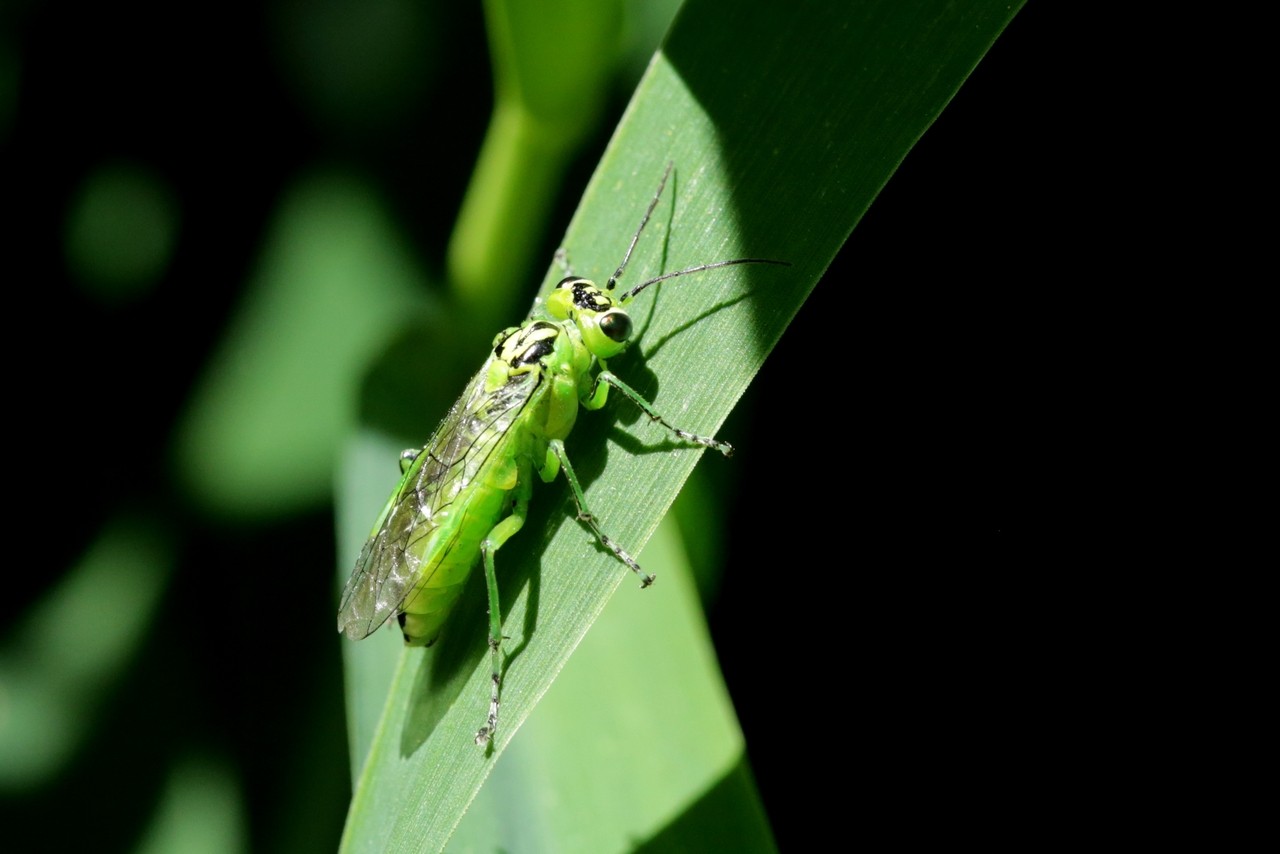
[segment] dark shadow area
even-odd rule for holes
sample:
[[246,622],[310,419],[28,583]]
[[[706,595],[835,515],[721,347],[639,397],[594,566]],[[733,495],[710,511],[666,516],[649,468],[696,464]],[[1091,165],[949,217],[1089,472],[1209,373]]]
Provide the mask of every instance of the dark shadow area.
[[[1073,608],[1096,572],[1066,558],[1089,533],[1101,483],[1080,484],[1090,434],[1108,420],[1107,385],[1096,324],[1111,309],[1085,208],[1097,204],[1068,128],[1093,126],[1091,115],[1074,91],[1078,60],[1048,6],[1030,3],[1018,16],[884,188],[779,343],[722,434],[739,449],[730,471],[740,473],[727,539],[728,561],[709,619],[719,659],[745,735],[750,763],[781,849],[804,848],[812,825],[856,808],[880,828],[920,820],[916,810],[926,804],[937,826],[995,829],[1012,810],[1034,813],[1074,728],[1073,701],[1054,683],[1074,679],[1071,651],[1091,644]],[[857,806],[841,790],[814,786],[798,797],[797,783],[825,775],[833,764],[848,766]],[[761,679],[761,655],[785,662]]]
[[636,845],[636,854],[668,854],[682,852],[730,851],[737,852],[767,852],[775,850],[767,819],[760,811],[752,808],[755,803],[754,786],[744,757],[679,817],[656,835]]
[[[684,321],[661,337],[648,341],[641,339],[639,346],[633,349],[642,350],[645,358],[651,358],[669,341],[676,336],[687,331],[703,320],[718,312],[751,298],[755,295],[751,292],[745,292],[737,296],[721,302],[701,313]],[[660,293],[654,296],[654,303],[655,309],[659,301]]]

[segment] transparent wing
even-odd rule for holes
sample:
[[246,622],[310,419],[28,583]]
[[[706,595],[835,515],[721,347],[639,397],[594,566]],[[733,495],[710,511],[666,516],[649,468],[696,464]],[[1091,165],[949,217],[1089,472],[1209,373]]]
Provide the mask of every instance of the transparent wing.
[[512,429],[520,429],[519,418],[540,385],[540,372],[516,374],[495,391],[485,392],[485,380],[490,367],[488,362],[470,384],[402,478],[362,550],[350,579],[343,589],[337,628],[353,640],[363,639],[400,612],[439,565],[439,558],[447,549],[431,549],[432,538],[453,503],[465,499],[467,492]]

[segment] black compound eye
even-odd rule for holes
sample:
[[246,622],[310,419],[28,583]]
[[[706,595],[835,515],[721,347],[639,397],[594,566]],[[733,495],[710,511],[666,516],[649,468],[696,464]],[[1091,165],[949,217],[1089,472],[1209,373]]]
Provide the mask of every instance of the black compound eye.
[[613,311],[605,314],[599,319],[599,327],[610,340],[621,343],[629,339],[633,326],[628,314],[621,311]]

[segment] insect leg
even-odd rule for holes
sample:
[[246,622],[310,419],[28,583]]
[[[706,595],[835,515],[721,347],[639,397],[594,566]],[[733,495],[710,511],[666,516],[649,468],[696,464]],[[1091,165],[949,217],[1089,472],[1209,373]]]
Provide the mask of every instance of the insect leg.
[[682,440],[718,450],[727,457],[732,457],[734,450],[731,444],[714,438],[697,435],[676,427],[667,421],[637,392],[611,372],[605,370],[598,374],[589,394],[583,404],[586,409],[598,409],[603,406],[607,396],[607,387],[612,386],[628,398],[652,420],[664,426]]
[[503,639],[499,598],[493,554],[514,534],[523,526],[526,517],[530,490],[526,484],[518,493],[511,514],[494,526],[481,544],[489,606],[489,644],[491,659],[491,699],[486,724],[478,730],[474,740],[477,745],[484,745],[492,741],[496,732],[500,703],[501,675],[501,643]]
[[578,519],[589,526],[602,544],[641,578],[643,588],[653,583],[655,576],[645,574],[638,563],[624,550],[601,530],[595,518],[586,507],[584,493],[569,461],[562,440],[551,440],[545,467],[540,473],[544,480],[553,479],[556,472],[562,469],[569,484],[578,510]]

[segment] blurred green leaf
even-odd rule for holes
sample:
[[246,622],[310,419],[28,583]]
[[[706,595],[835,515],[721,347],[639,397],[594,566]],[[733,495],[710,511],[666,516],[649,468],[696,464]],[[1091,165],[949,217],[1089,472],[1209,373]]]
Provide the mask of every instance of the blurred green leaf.
[[217,514],[234,518],[275,517],[324,503],[330,494],[341,440],[356,420],[355,404],[364,369],[394,331],[424,301],[424,278],[378,197],[366,183],[350,175],[331,173],[307,176],[286,195],[270,229],[260,263],[238,312],[193,397],[179,435],[177,454],[181,478],[203,506]]
[[224,764],[206,758],[182,757],[173,767],[152,820],[135,854],[234,854],[248,850],[247,821],[236,780]]
[[137,652],[171,574],[171,543],[152,524],[135,518],[120,518],[107,526],[77,565],[38,602],[6,637],[0,652],[0,789],[30,788],[45,783],[61,771],[88,733],[103,702]]
[[412,0],[330,0],[321,4],[302,0],[275,0],[267,7],[280,70],[310,111],[329,131],[351,139],[385,134],[413,115],[438,75],[441,7]]
[[495,104],[492,119],[448,249],[448,279],[465,310],[463,317],[477,332],[498,324],[514,305],[512,289],[522,283],[520,274],[532,267],[531,255],[569,160],[589,131],[595,128],[615,69],[621,10],[619,0],[550,0],[535,5],[515,0],[488,0],[485,7],[495,74]]
[[111,300],[137,297],[157,283],[170,261],[177,235],[179,211],[171,188],[148,168],[138,163],[117,163],[99,167],[87,177],[71,205],[66,224],[65,245],[68,266],[81,284],[102,298]]

